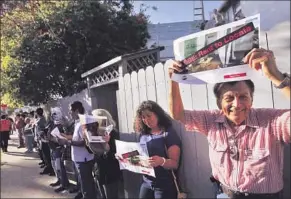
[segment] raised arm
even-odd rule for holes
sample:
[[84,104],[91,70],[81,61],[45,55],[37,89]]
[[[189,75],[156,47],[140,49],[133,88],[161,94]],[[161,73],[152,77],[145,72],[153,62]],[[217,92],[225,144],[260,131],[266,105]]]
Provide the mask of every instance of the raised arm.
[[280,72],[276,64],[275,59],[273,52],[268,50],[262,49],[253,49],[252,51],[248,53],[244,59],[244,62],[249,64],[250,67],[256,70],[260,70],[261,69],[266,77],[277,87],[281,90],[284,95],[290,100],[290,76],[285,75]]
[[171,117],[176,120],[179,121],[185,125],[186,130],[199,132],[203,134],[207,135],[209,130],[209,124],[213,123],[216,117],[219,113],[219,111],[212,111],[204,110],[200,111],[194,110],[185,110],[183,104],[182,99],[180,93],[179,84],[176,82],[171,80],[172,75],[175,70],[180,72],[181,70],[181,64],[177,62],[173,62],[173,64],[169,69],[169,74],[170,78],[169,85],[169,109]]
[[181,71],[180,66],[181,68],[181,64],[177,62],[174,62],[172,66],[172,67],[169,68],[170,83],[169,84],[169,108],[170,114],[172,118],[185,124],[184,109],[183,103],[182,100],[180,93],[179,84],[176,82],[171,80],[172,75],[174,71],[174,70]]

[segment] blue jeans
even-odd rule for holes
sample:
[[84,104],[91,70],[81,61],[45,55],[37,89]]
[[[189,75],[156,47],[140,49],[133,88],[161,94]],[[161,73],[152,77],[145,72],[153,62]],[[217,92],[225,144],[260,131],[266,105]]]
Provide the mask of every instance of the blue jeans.
[[69,186],[69,182],[66,171],[64,164],[64,161],[61,160],[61,154],[62,156],[61,149],[62,148],[57,148],[54,150],[52,150],[52,164],[56,173],[57,178],[60,180],[62,187],[67,188]]
[[83,199],[93,199],[97,197],[95,188],[95,184],[93,176],[93,172],[94,160],[90,160],[92,161],[82,162],[75,162],[76,168],[78,172],[78,176],[81,187],[81,190],[83,195]]
[[162,188],[156,188],[148,183],[147,182],[143,182],[140,189],[139,198],[142,199],[177,199],[177,191],[175,185],[172,184],[166,185]]
[[33,135],[26,135],[25,138],[25,144],[28,150],[29,151],[33,151],[33,138],[34,140]]

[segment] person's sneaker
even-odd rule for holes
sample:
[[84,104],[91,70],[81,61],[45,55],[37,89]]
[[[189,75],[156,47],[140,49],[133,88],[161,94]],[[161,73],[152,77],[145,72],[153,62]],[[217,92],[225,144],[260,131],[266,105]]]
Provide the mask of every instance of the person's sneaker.
[[67,190],[65,188],[61,186],[61,187],[58,188],[54,190],[56,193],[63,192],[61,191]]
[[28,150],[23,153],[32,153],[34,151]]
[[18,148],[24,148],[26,146],[21,145],[16,148],[20,149]]
[[44,162],[40,162],[40,163],[37,164],[39,165],[44,165],[45,163]]
[[54,183],[51,183],[50,186],[53,187],[59,186],[61,184],[59,180]]

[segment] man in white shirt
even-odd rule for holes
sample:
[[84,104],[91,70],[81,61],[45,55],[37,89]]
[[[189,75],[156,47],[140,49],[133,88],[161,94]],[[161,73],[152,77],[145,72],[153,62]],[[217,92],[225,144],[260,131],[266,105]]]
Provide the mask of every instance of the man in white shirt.
[[95,185],[93,176],[92,172],[94,164],[94,155],[86,146],[82,131],[82,127],[80,123],[78,114],[85,114],[84,108],[81,102],[75,100],[70,106],[70,111],[71,115],[75,122],[74,132],[72,136],[64,134],[61,135],[68,139],[67,144],[71,145],[71,156],[74,163],[78,172],[79,181],[81,186],[81,191],[84,199],[91,199],[96,198]]

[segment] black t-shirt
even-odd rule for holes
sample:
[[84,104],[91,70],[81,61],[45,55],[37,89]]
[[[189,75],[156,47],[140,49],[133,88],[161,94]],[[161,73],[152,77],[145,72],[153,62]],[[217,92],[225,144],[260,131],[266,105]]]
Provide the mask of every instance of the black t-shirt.
[[118,161],[115,157],[116,149],[115,140],[119,140],[119,132],[112,130],[110,133],[110,139],[108,143],[110,147],[110,150],[106,153],[97,158],[97,162],[99,171],[99,182],[102,184],[108,184],[113,182],[119,179],[121,174]]
[[[157,155],[158,156],[162,157],[167,158],[167,153],[165,147],[168,149],[169,148],[174,145],[178,145],[181,149],[181,142],[174,129],[173,128],[169,128],[166,132],[161,132],[160,134],[156,135],[148,134],[150,135],[141,135],[140,140],[140,144],[142,145],[146,144],[149,156],[149,157]],[[161,187],[166,186],[170,183],[174,183],[173,178],[171,171],[171,170],[166,169],[161,166],[154,168],[156,178],[146,175],[143,176],[143,180],[156,187]]]

